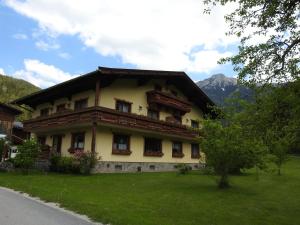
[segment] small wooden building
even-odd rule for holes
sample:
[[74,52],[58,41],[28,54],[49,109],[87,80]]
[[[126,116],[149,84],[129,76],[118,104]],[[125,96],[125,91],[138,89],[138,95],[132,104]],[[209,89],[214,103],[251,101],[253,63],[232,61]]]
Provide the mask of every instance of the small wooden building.
[[4,134],[10,137],[12,136],[13,126],[16,116],[21,114],[22,112],[19,110],[13,107],[3,103],[0,103],[0,134]]

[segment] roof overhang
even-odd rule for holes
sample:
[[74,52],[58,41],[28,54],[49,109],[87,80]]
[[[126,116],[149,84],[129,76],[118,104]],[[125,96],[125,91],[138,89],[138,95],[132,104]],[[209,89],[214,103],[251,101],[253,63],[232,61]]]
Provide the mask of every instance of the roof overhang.
[[87,90],[95,89],[95,82],[100,79],[100,86],[103,87],[110,85],[115,79],[123,78],[130,79],[136,79],[141,82],[153,79],[166,79],[166,82],[175,86],[187,96],[190,101],[197,105],[206,113],[210,112],[209,106],[215,105],[211,99],[191,80],[187,74],[183,72],[173,71],[144,70],[132,69],[124,69],[101,67],[94,71],[48,88],[39,91],[32,94],[13,101],[12,104],[27,105],[33,108],[42,103],[47,102],[53,102],[56,98],[69,97],[76,93]]

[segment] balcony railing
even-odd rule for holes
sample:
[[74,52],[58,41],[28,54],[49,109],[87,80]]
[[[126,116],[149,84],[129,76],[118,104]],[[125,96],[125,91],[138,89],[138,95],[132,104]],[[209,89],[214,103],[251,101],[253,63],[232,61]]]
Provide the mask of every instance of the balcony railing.
[[161,106],[170,108],[175,109],[179,111],[183,114],[184,114],[191,111],[192,104],[189,102],[173,95],[171,94],[159,91],[154,90],[152,91],[147,92],[147,99],[148,103],[150,106],[159,107]]
[[52,129],[74,125],[81,124],[91,123],[96,122],[99,126],[107,124],[107,125],[127,128],[132,128],[145,131],[149,131],[193,139],[198,136],[197,132],[188,128],[188,127],[180,124],[176,124],[164,121],[161,121],[149,118],[145,116],[128,113],[119,112],[115,110],[102,107],[97,107],[92,107],[81,110],[57,114],[53,114],[46,117],[28,120],[24,122],[24,126],[25,130],[33,132],[40,131],[52,128]]

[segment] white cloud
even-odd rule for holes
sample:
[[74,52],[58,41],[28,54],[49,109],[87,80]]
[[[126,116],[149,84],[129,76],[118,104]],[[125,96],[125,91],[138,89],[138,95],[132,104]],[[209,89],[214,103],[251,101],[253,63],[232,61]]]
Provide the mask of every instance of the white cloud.
[[54,42],[50,43],[52,42],[48,42],[41,40],[40,40],[36,42],[35,45],[38,49],[45,51],[52,50],[52,49],[55,50],[60,48],[60,45]]
[[29,37],[25,34],[21,33],[17,33],[13,35],[14,40],[15,39],[22,40],[27,40],[28,38]]
[[3,68],[0,68],[0,74],[2,75],[6,74],[5,73]]
[[65,52],[62,52],[58,54],[59,56],[60,57],[64,59],[70,59],[71,57],[71,55],[70,54]]
[[[220,56],[230,54],[218,52],[219,47],[225,47],[237,41],[233,38],[226,36],[227,26],[224,19],[224,15],[232,11],[232,5],[221,7],[215,7],[210,15],[203,14],[204,5],[201,0],[153,0],[149,1],[143,0],[112,0],[108,1],[102,0],[89,0],[87,4],[86,0],[77,0],[75,4],[74,0],[27,0],[23,1],[13,0],[6,0],[5,4],[18,12],[37,21],[41,29],[48,32],[50,36],[61,35],[77,35],[86,47],[91,47],[103,56],[119,56],[124,63],[131,63],[140,68],[180,70],[185,70],[189,72],[208,72],[217,66],[216,62]],[[195,46],[203,46],[202,50],[194,53],[194,60],[188,55]]]
[[32,59],[25,59],[24,62],[24,69],[16,71],[12,76],[16,77],[17,78],[23,79],[33,84],[42,88],[48,87],[67,80],[71,79],[77,76],[78,75],[72,75],[59,69],[52,65],[48,65],[38,60]]

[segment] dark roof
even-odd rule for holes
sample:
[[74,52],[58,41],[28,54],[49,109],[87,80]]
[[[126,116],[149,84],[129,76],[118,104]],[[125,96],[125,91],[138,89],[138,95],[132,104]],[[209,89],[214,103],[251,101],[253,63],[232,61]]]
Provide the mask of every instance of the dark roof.
[[193,102],[206,112],[210,111],[207,106],[214,104],[204,92],[191,80],[187,74],[183,72],[173,71],[144,70],[134,69],[106,68],[108,67],[98,67],[98,69],[94,71],[48,88],[39,91],[27,96],[23,97],[12,102],[14,104],[24,104],[33,107],[44,102],[50,102],[57,98],[64,97],[70,97],[74,94],[85,90],[94,89],[96,80],[100,80],[101,87],[105,87],[112,83],[115,79],[120,78],[136,79],[140,82],[144,82],[151,79],[157,79],[162,78],[166,79],[168,84],[172,84],[180,90]]
[[22,113],[23,112],[18,109],[16,109],[16,108],[6,104],[2,103],[0,103],[0,108],[4,109],[5,110],[10,113],[15,114],[13,115],[18,115]]

